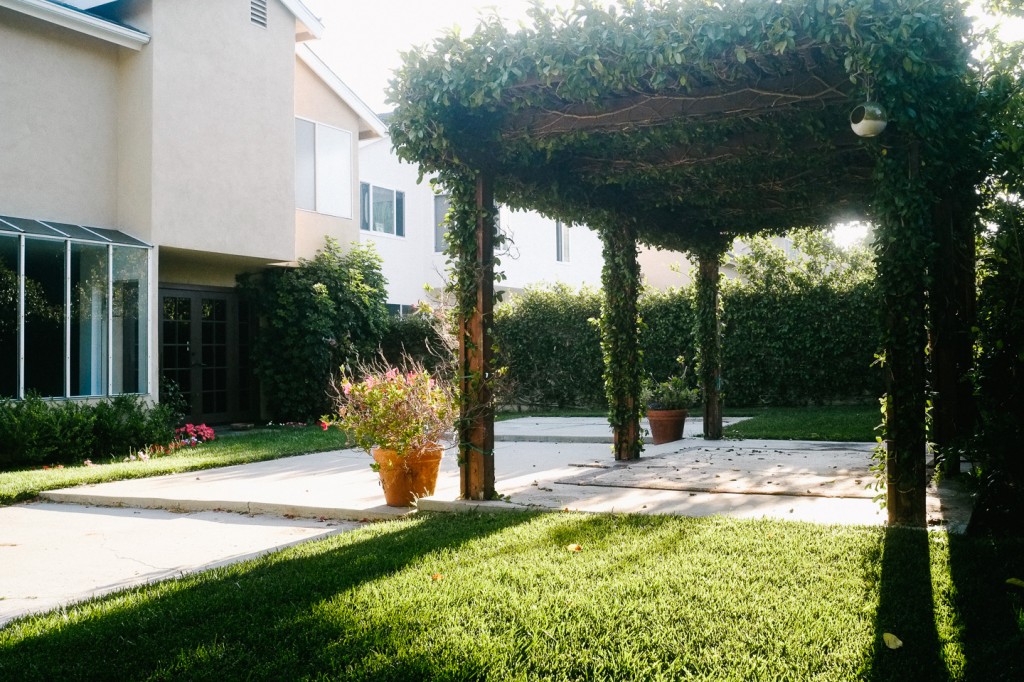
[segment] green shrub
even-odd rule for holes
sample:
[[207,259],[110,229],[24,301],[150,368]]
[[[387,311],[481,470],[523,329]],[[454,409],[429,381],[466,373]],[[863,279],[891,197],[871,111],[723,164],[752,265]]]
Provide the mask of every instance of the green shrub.
[[173,413],[167,406],[149,405],[138,396],[122,396],[94,403],[75,401],[45,400],[31,393],[24,400],[0,399],[0,469],[33,466],[79,463],[88,458],[106,458],[136,451],[150,445],[167,445],[174,437]]
[[301,260],[296,268],[275,268],[239,277],[240,293],[254,308],[260,319],[253,348],[254,364],[270,417],[276,421],[307,421],[327,413],[331,406],[328,389],[332,375],[342,366],[375,354],[387,325],[386,282],[381,272],[381,261],[372,246],[354,245],[344,254],[335,240],[328,239],[325,246],[312,260]]
[[440,369],[451,367],[455,359],[432,318],[426,315],[418,313],[404,317],[393,317],[389,319],[380,343],[380,351],[386,361],[393,366],[400,366],[406,356],[433,373]]
[[[819,233],[802,232],[792,236],[803,255],[792,259],[767,240],[750,240],[751,253],[736,261],[743,280],[725,281],[722,290],[723,322],[723,385],[729,405],[793,405],[869,399],[882,394],[882,372],[872,365],[880,337],[880,304],[873,282],[873,267],[865,250],[841,251]],[[499,399],[506,404],[603,407],[602,364],[598,330],[588,321],[600,313],[600,293],[561,286],[526,290],[496,308],[494,328],[498,366],[504,372]],[[690,287],[663,292],[646,290],[639,302],[644,375],[661,382],[678,372],[677,358],[681,356],[692,362],[696,352],[693,334],[694,290]]]
[[645,373],[656,381],[663,381],[679,372],[678,358],[683,357],[691,366],[696,355],[695,342],[693,335],[694,301],[692,287],[681,289],[672,289],[663,292],[651,289],[645,291],[639,302],[640,317],[644,323],[640,339]]
[[600,293],[590,289],[574,290],[564,284],[544,288],[530,288],[496,307],[494,315],[494,335],[497,347],[496,362],[502,375],[498,385],[498,401],[507,404],[547,405],[561,407],[603,405],[605,400],[602,373],[602,357],[598,332],[592,321],[600,315]]
[[841,251],[820,232],[802,231],[790,235],[800,251],[789,257],[765,238],[749,239],[750,254],[736,260],[741,279],[726,282],[723,288],[723,382],[728,402],[734,405],[791,405],[871,398],[883,392],[880,368],[871,366],[880,341],[880,302],[874,284],[874,269],[866,250]]
[[119,456],[140,450],[150,445],[165,445],[174,438],[175,415],[173,409],[166,405],[150,405],[137,396],[124,395],[96,404],[93,409],[95,417],[94,434],[95,438],[92,453],[96,457]]
[[45,465],[81,461],[92,454],[94,417],[91,405],[70,401],[47,401],[32,393],[22,400],[0,399],[0,466],[7,468],[16,466]]

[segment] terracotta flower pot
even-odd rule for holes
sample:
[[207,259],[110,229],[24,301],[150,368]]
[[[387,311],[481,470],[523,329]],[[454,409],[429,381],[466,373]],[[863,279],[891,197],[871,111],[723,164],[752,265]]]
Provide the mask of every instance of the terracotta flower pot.
[[427,448],[403,456],[395,451],[378,447],[373,448],[372,454],[379,467],[379,475],[387,506],[404,507],[412,506],[417,498],[434,495],[443,450],[441,446],[436,444]]
[[651,430],[653,444],[662,444],[682,439],[686,417],[689,411],[685,409],[677,410],[647,410],[647,416]]

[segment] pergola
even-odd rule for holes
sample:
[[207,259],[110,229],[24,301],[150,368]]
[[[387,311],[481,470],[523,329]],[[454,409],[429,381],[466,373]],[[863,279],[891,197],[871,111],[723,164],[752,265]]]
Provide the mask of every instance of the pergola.
[[[869,218],[877,225],[876,254],[885,310],[884,354],[887,380],[885,471],[890,522],[923,525],[925,518],[926,345],[931,341],[935,411],[953,416],[968,395],[963,376],[970,359],[968,327],[972,307],[974,186],[979,178],[974,143],[977,138],[964,18],[953,0],[751,0],[723,5],[697,1],[651,0],[605,9],[583,1],[564,13],[533,9],[533,25],[511,33],[496,17],[484,20],[472,36],[447,35],[427,50],[410,52],[392,84],[391,136],[399,155],[438,177],[452,194],[449,235],[460,318],[462,412],[460,451],[463,496],[474,500],[494,496],[493,425],[490,386],[496,200],[596,229],[604,242],[602,342],[616,460],[640,456],[637,243],[687,251],[698,258],[699,371],[705,402],[704,437],[721,437],[717,285],[720,262],[733,237],[829,224],[843,218]],[[888,129],[877,138],[860,138],[850,129],[850,111],[864,102],[877,102],[888,112]]]

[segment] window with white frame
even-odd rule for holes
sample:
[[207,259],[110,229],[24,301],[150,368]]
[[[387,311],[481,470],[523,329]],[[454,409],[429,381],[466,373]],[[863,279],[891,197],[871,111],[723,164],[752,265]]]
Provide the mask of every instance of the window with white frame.
[[111,230],[0,216],[0,397],[21,398],[30,392],[45,397],[86,397],[148,392],[149,334],[149,248],[131,237]]
[[561,222],[560,220],[556,220],[555,224],[556,234],[556,260],[559,262],[569,262],[570,258],[570,252],[569,227]]
[[348,131],[311,121],[296,118],[296,204],[298,208],[344,218],[352,218],[352,134]]
[[395,235],[401,237],[405,237],[405,196],[403,192],[376,186],[368,183],[360,183],[360,229],[367,231],[378,232]]
[[449,195],[434,195],[434,251],[437,253],[444,252],[446,248],[446,240],[445,236],[447,229],[445,223],[446,217],[450,207],[450,199]]

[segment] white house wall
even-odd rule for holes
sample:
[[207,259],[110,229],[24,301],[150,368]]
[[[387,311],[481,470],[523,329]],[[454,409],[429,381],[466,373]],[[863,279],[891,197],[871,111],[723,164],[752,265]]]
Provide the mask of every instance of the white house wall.
[[0,189],[0,204],[3,214],[114,227],[117,217],[117,181],[118,163],[117,130],[118,47],[7,9],[0,8]]
[[[405,193],[405,237],[375,232],[360,231],[361,242],[374,244],[383,261],[383,272],[388,281],[388,301],[393,304],[410,305],[425,297],[424,285],[436,288],[445,286],[446,256],[434,251],[434,193],[427,180],[417,185],[418,169],[414,165],[402,162],[392,153],[390,138],[363,144],[360,150],[360,181]],[[508,278],[498,285],[504,289],[518,290],[530,285],[559,282],[578,287],[582,285],[600,286],[601,244],[596,234],[583,226],[570,229],[570,261],[557,262],[555,222],[534,212],[514,212],[502,206],[500,213],[501,228],[511,239],[499,256],[501,263],[499,267]]]
[[280,2],[268,2],[267,29],[251,23],[248,3],[201,0],[157,1],[152,4],[153,114],[153,241],[165,246],[273,260],[293,260],[295,247],[291,229],[294,219],[294,131],[293,115],[295,18]]

